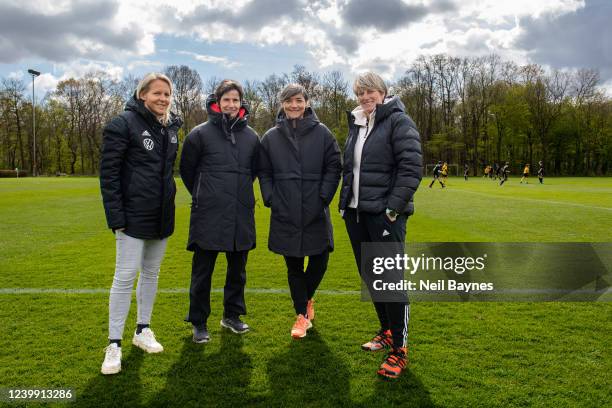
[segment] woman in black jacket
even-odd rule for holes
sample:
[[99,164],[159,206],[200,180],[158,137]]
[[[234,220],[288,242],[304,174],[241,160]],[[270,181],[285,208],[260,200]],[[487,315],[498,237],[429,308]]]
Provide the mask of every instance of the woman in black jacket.
[[159,270],[166,249],[167,239],[174,231],[174,201],[176,188],[173,177],[173,166],[177,155],[178,139],[177,133],[182,123],[180,119],[170,112],[172,89],[171,81],[164,75],[152,73],[145,76],[139,84],[133,97],[126,104],[125,111],[113,119],[104,129],[100,166],[100,183],[107,223],[116,235],[116,268],[109,301],[109,343],[101,370],[103,374],[113,374],[121,371],[121,339],[131,300],[133,283],[140,269],[137,289],[138,315],[137,327],[132,343],[150,353],[162,352],[164,348],[156,340],[149,326],[157,285]]
[[[359,271],[370,291],[380,324],[380,330],[372,340],[362,345],[362,350],[373,351],[392,348],[377,373],[388,378],[397,378],[406,364],[406,348],[409,314],[409,304],[405,293],[377,293],[372,286],[373,280],[371,265],[362,265],[362,243],[385,243],[377,246],[373,253],[365,253],[366,257],[393,257],[398,254],[403,256],[407,218],[414,212],[413,197],[420,183],[422,175],[422,162],[420,138],[414,123],[405,112],[403,104],[398,97],[387,97],[387,88],[381,77],[371,72],[357,76],[353,88],[360,105],[349,114],[349,133],[344,153],[343,178],[339,207],[343,215]],[[402,271],[388,271],[396,278],[403,278]],[[385,275],[377,275],[376,279],[385,278]]]
[[208,121],[194,128],[186,138],[181,156],[180,171],[181,177],[192,198],[189,238],[187,249],[194,252],[192,267],[189,313],[186,320],[193,324],[193,341],[197,343],[209,342],[207,320],[210,314],[210,301],[211,279],[218,253],[225,252],[228,264],[224,292],[224,315],[220,325],[239,334],[249,331],[249,326],[239,318],[246,313],[244,292],[248,251],[255,247],[254,195],[253,186],[259,139],[255,131],[247,125],[248,111],[244,102],[242,86],[236,81],[224,80],[206,102]]
[[[272,209],[268,246],[270,250],[284,256],[288,270],[289,286],[297,318],[291,332],[293,338],[303,338],[314,320],[314,294],[326,271],[329,254],[333,249],[333,238],[331,221],[328,207],[333,198],[339,182],[341,169],[340,152],[335,139],[327,127],[320,123],[313,109],[308,106],[308,96],[306,90],[299,84],[288,84],[280,94],[282,106],[277,116],[276,126],[266,132],[262,139],[259,157],[259,179],[264,204]],[[304,257],[309,257],[308,266],[304,272]]]

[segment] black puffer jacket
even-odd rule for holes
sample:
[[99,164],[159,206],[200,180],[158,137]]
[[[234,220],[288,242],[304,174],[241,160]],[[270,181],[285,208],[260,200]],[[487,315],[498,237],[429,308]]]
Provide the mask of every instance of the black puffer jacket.
[[144,103],[134,96],[126,105],[124,112],[112,119],[104,129],[100,165],[100,184],[108,227],[114,230],[124,228],[127,235],[141,239],[161,239],[169,236],[174,232],[175,201],[176,187],[173,177],[173,166],[178,152],[178,138],[177,133],[182,123],[181,119],[173,114],[167,126],[163,126],[149,110],[145,108]]
[[[360,166],[358,210],[370,213],[381,213],[387,208],[410,215],[414,212],[413,197],[422,179],[422,157],[420,137],[413,120],[404,112],[404,106],[398,96],[389,98],[384,104],[377,105],[373,127],[365,142],[362,152]],[[348,111],[349,132],[344,153],[343,178],[339,207],[342,211],[347,208],[352,198],[353,169],[355,144],[359,131],[359,126],[355,125],[353,115]]]
[[279,112],[276,126],[266,132],[262,139],[259,157],[259,180],[264,204],[272,209],[268,246],[271,251],[287,256],[300,257],[320,254],[326,250],[333,250],[333,233],[328,207],[334,196],[340,179],[341,165],[340,151],[334,137],[325,125],[321,124],[311,108],[307,108],[303,119],[295,121],[287,119],[283,111]]
[[249,250],[255,247],[255,234],[253,181],[256,175],[255,168],[259,146],[259,139],[256,132],[247,125],[248,111],[246,106],[242,106],[236,119],[230,120],[227,115],[222,114],[214,96],[210,95],[207,100],[206,106],[209,117],[208,121],[194,128],[185,139],[181,157],[180,170],[181,178],[192,196],[190,227],[187,249],[194,250],[196,245],[202,250],[237,251]]

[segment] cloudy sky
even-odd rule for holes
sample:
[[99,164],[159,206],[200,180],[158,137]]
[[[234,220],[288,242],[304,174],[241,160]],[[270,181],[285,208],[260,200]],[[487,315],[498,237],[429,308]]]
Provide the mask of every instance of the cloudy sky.
[[272,73],[290,72],[296,63],[314,71],[341,70],[350,78],[357,72],[372,69],[391,79],[397,78],[419,54],[446,53],[459,56],[477,56],[495,52],[505,59],[520,63],[533,62],[556,68],[599,68],[608,89],[612,91],[612,0],[252,0],[219,1],[215,0],[95,0],[0,0],[0,77],[12,76],[27,79],[26,69],[33,68],[43,72],[37,83],[37,89],[50,89],[61,79],[99,69],[118,77],[158,70],[169,64],[185,64],[198,70],[204,80],[212,76],[240,79],[262,79]]

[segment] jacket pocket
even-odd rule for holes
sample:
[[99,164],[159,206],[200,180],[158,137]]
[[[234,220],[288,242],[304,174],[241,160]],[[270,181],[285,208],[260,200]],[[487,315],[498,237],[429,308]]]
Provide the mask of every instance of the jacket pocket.
[[202,172],[200,172],[197,179],[196,188],[194,194],[192,195],[193,201],[193,206],[196,208],[198,208],[199,202],[199,196],[201,184],[202,174]]
[[280,186],[281,182],[280,181],[274,183],[273,191],[271,199],[271,210],[273,218],[279,221],[289,221],[290,217],[290,208],[288,200],[284,195],[283,190]]
[[252,179],[249,177],[240,176],[240,182],[238,192],[237,192],[240,203],[244,206],[250,209],[254,208],[255,204],[255,200],[254,195]]

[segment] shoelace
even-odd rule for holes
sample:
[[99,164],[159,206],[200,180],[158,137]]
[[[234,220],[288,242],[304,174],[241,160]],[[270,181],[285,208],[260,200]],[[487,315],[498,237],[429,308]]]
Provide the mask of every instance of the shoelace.
[[145,342],[152,344],[156,343],[157,341],[152,330],[148,329],[150,330],[143,330],[141,333],[141,335],[143,335],[145,339]]
[[117,357],[119,354],[119,350],[121,349],[115,347],[111,347],[111,344],[104,349],[105,353],[111,354],[109,355],[112,357]]
[[307,319],[303,317],[302,317],[297,320],[296,325],[300,328],[304,329],[308,326],[307,321]]
[[382,330],[378,332],[378,333],[372,340],[372,342],[380,342],[388,337],[385,332],[387,331],[383,330]]
[[239,328],[243,328],[244,324],[241,320],[237,319],[234,319],[231,318],[227,319],[231,326],[233,326]]
[[405,364],[405,360],[406,358],[404,354],[403,353],[398,351],[392,350],[387,355],[385,360],[388,364],[393,365],[400,365]]
[[154,335],[153,331],[149,329],[150,330],[145,330],[141,331],[141,335],[148,338],[154,339]]

